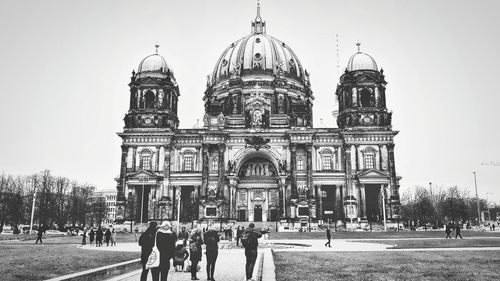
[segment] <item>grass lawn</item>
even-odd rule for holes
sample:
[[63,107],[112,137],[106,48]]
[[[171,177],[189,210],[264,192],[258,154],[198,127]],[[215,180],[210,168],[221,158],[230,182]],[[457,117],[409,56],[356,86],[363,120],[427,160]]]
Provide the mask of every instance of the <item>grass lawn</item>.
[[274,260],[276,268],[277,281],[310,280],[320,281],[327,280],[417,280],[498,280],[500,273],[500,251],[437,252],[417,252],[274,252]]
[[393,245],[397,245],[392,249],[426,248],[445,248],[478,247],[500,247],[500,238],[472,238],[470,239],[442,239],[420,240],[364,240],[359,242],[374,243]]
[[[340,231],[338,232],[331,232],[332,236],[332,239],[387,239],[410,238],[443,238],[446,236],[444,231],[399,231],[377,232],[371,232],[367,231],[357,232]],[[269,239],[283,239],[287,240],[292,239],[292,240],[299,239],[326,239],[326,232],[273,232],[269,234]],[[500,237],[500,232],[489,232],[471,231],[463,230],[461,235],[465,238],[470,237]]]
[[82,250],[75,247],[81,243],[81,237],[72,237],[44,238],[44,245],[35,245],[34,240],[28,241],[10,241],[0,242],[0,280],[43,280],[90,269],[134,259],[139,258],[141,254],[132,252],[122,252]]

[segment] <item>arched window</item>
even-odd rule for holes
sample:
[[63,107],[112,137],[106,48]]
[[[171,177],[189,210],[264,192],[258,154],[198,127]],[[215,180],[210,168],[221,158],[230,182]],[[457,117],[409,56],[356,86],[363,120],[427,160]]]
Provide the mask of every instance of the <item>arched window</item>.
[[322,170],[333,170],[333,152],[329,149],[324,149],[320,151],[320,152],[322,163]]
[[148,109],[154,108],[155,104],[155,94],[151,91],[147,91],[144,98],[145,98],[145,108]]
[[368,147],[361,152],[363,153],[364,167],[366,169],[375,169],[375,162],[376,150],[371,147]]
[[369,89],[365,88],[361,90],[361,98],[360,96],[361,106],[364,107],[370,107],[374,106],[373,98],[373,94],[372,93]]
[[152,169],[152,165],[151,161],[152,157],[152,152],[148,149],[146,149],[140,152],[140,169],[145,170],[150,170]]
[[297,171],[303,171],[304,169],[304,158],[301,156],[300,155],[297,159]]
[[218,171],[218,157],[213,157],[212,160],[212,171]]
[[183,170],[186,171],[193,171],[194,169],[194,157],[195,155],[193,151],[189,150],[185,151],[182,157],[183,157]]

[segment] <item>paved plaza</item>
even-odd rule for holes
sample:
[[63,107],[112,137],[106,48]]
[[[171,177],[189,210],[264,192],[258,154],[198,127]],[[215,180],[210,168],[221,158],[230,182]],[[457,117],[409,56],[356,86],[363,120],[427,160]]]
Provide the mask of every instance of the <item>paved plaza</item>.
[[[273,251],[320,252],[346,252],[401,251],[464,251],[473,250],[496,251],[500,250],[500,237],[491,237],[490,239],[498,239],[499,243],[499,247],[435,248],[393,249],[393,245],[368,242],[363,241],[368,239],[333,239],[331,243],[331,247],[324,247],[326,240],[322,239],[294,240],[260,240],[259,253],[269,253],[264,257],[263,266],[263,270],[274,276],[274,264],[271,253],[268,249],[273,249]],[[224,241],[220,243],[220,248],[216,266],[215,279],[220,281],[239,280],[245,280],[245,260],[244,249],[235,246],[234,243],[229,243]],[[122,243],[114,247],[77,246],[83,250],[102,251],[119,251],[140,252],[140,248],[137,243]],[[139,280],[140,276],[141,270],[136,270],[107,280],[123,280]],[[169,276],[169,280],[190,280],[190,274],[183,272],[175,272],[172,267]],[[205,256],[200,264],[201,269],[197,276],[202,280],[206,280],[205,264]],[[379,240],[428,240],[437,238],[401,238],[399,239],[376,239]],[[254,276],[257,272],[257,266],[264,255],[259,255],[256,265]],[[476,237],[469,237],[470,240]],[[150,273],[148,280],[151,280]]]

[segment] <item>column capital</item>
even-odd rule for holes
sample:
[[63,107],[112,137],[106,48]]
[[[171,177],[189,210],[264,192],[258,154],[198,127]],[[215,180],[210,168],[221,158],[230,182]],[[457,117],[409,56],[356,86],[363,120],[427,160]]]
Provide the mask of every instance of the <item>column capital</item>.
[[224,152],[226,148],[226,147],[225,143],[220,143],[218,144],[217,144],[219,152]]
[[298,143],[290,143],[289,147],[290,151],[295,152],[296,152],[297,144]]
[[312,143],[306,143],[305,146],[306,150],[310,152],[311,150],[312,152],[312,147],[313,147]]

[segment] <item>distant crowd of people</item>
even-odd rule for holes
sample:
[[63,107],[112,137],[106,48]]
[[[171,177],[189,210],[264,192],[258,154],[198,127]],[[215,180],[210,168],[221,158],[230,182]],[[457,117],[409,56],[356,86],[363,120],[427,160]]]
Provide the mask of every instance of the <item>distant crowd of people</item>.
[[91,227],[89,233],[87,229],[88,228],[84,228],[82,236],[82,245],[86,245],[87,234],[89,237],[89,242],[90,246],[93,246],[95,240],[95,246],[100,248],[103,244],[103,238],[106,245],[107,246],[116,246],[116,231],[111,224],[110,227],[105,230],[107,231],[103,231],[102,227],[99,226],[96,230],[92,227]]
[[[191,280],[199,280],[197,273],[200,269],[199,263],[202,259],[202,245],[205,245],[206,269],[207,281],[215,281],[214,277],[218,253],[220,239],[219,234],[213,225],[203,228],[194,223],[192,229],[188,232],[184,226],[178,234],[172,230],[171,222],[165,221],[158,227],[157,222],[149,222],[149,227],[141,235],[139,239],[139,244],[141,247],[141,260],[142,266],[141,281],[146,281],[150,266],[153,281],[166,281],[170,267],[170,259],[173,259],[173,265],[176,271],[184,271],[185,267],[191,274]],[[239,226],[236,231],[237,244],[241,243],[245,249],[246,263],[246,280],[253,280],[252,275],[257,257],[258,238],[263,235],[255,229],[254,223],[250,223],[246,229]],[[232,240],[233,236],[232,228],[224,229],[224,235],[228,240]],[[153,249],[156,247],[159,253],[159,265],[154,264],[155,254]],[[184,265],[189,257],[189,261],[187,266]]]

